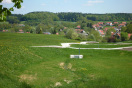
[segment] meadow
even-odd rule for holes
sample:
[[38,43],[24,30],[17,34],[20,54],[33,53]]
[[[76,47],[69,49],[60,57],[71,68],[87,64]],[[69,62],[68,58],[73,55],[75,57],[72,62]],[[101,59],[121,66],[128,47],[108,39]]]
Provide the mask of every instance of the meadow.
[[[72,40],[68,39],[63,36],[55,35],[28,34],[8,33],[0,33],[0,88],[131,88],[132,86],[132,51],[116,50],[81,50],[81,54],[84,55],[84,59],[70,59],[70,55],[73,54],[78,54],[78,50],[74,49],[66,48],[59,48],[33,47],[30,46],[34,46],[55,45],[60,45],[60,43],[73,42],[79,42],[81,41]],[[81,45],[81,47],[95,47],[99,45],[90,45],[92,46],[86,45]],[[114,45],[109,46],[112,47],[124,47],[124,45],[120,45],[116,46]],[[75,47],[80,47],[80,45],[72,45]],[[104,46],[100,44],[100,47],[107,47],[106,45]]]

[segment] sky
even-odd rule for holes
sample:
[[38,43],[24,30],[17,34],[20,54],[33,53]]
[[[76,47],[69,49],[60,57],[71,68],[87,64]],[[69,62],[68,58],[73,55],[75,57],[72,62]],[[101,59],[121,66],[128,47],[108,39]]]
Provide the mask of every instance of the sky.
[[[23,0],[22,6],[21,9],[16,9],[11,13],[16,14],[26,14],[30,12],[39,11],[45,11],[57,13],[60,12],[73,12],[90,13],[96,13],[100,14],[111,13],[132,13],[132,0]],[[11,0],[3,0],[3,1],[0,5],[4,5],[2,6],[9,8],[13,6],[13,2],[12,4]]]

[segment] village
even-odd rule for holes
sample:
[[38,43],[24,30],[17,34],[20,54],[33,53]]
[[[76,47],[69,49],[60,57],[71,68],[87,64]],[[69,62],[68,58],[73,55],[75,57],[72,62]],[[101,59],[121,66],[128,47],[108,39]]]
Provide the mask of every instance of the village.
[[[119,40],[121,36],[121,31],[122,27],[126,27],[127,26],[127,22],[120,22],[122,23],[116,22],[111,23],[113,22],[97,22],[97,23],[92,25],[92,29],[96,31],[100,34],[101,37],[105,37],[106,36],[106,32],[110,29],[114,29],[116,31],[111,31],[111,36],[114,37],[116,36]],[[74,31],[78,34],[82,34],[86,36],[90,35],[88,31],[87,33],[83,28],[82,30],[80,25],[79,24],[76,28],[72,28],[76,30]],[[18,24],[18,28],[19,27],[17,32],[15,33],[32,33],[30,31],[26,31],[26,32],[22,29],[21,28],[26,26],[23,24]],[[54,34],[59,35],[60,35],[60,32],[64,31],[62,30],[66,30],[69,28],[65,27],[61,29],[59,29],[59,31]],[[48,35],[53,34],[51,32],[47,31],[46,32],[42,32],[42,34],[47,34]],[[130,38],[132,34],[132,33],[128,33],[128,37],[130,40]],[[2,32],[8,32],[8,30],[4,30],[6,29],[2,30]],[[66,36],[66,31],[65,34]]]

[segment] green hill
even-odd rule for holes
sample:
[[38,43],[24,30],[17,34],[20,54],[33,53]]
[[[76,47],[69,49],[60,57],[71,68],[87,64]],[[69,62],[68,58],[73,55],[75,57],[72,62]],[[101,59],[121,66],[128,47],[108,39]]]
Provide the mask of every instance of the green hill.
[[12,33],[0,33],[0,88],[53,88],[57,87],[62,88],[113,88],[131,88],[132,84],[131,85],[132,79],[132,61],[131,57],[132,57],[131,51],[113,50],[81,50],[81,54],[85,56],[83,59],[70,59],[70,55],[73,54],[78,54],[78,50],[77,49],[63,48],[49,48],[39,47],[41,48],[29,47],[32,46],[57,45],[60,45],[60,43],[71,42],[79,42],[77,41],[68,39],[63,36],[53,35],[24,34]]

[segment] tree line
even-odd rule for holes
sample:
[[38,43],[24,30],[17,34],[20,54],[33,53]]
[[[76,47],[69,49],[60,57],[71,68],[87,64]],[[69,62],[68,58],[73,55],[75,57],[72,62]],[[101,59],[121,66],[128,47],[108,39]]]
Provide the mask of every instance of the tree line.
[[20,14],[12,14],[12,15],[7,17],[7,21],[9,21],[11,23],[19,23],[21,21],[29,21],[26,23],[31,23],[31,20],[34,24],[33,25],[37,24],[37,22],[40,22],[45,20],[46,21],[65,21],[76,22],[82,19],[83,18],[88,19],[86,20],[99,21],[131,21],[132,19],[132,14],[130,13],[115,13],[111,14],[113,13],[109,14],[90,14],[82,13],[66,12],[59,13],[45,12],[32,12],[24,15]]

